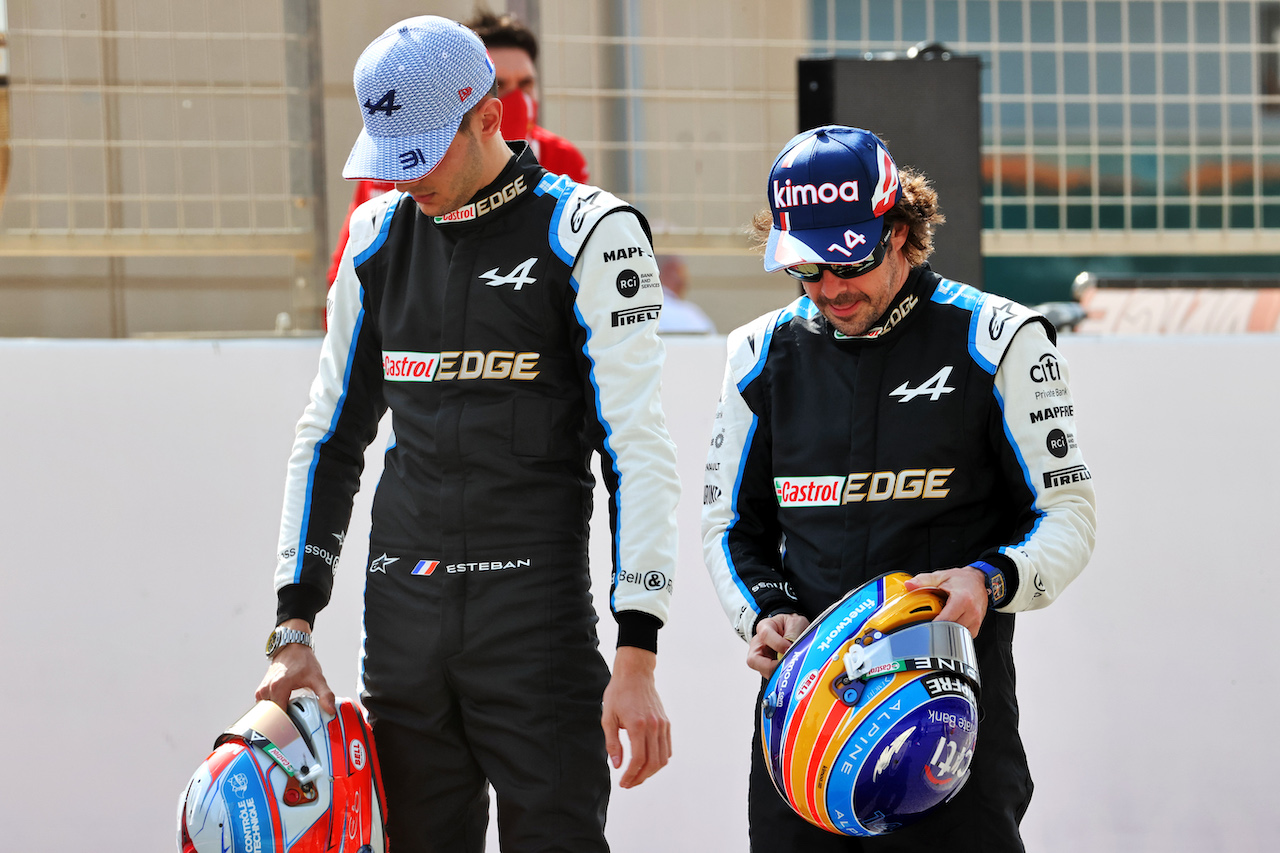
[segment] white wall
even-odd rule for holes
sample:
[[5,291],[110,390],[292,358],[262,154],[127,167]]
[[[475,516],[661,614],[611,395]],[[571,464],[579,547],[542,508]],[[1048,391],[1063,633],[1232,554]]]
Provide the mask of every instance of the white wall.
[[[1,850],[131,852],[171,849],[176,796],[216,734],[248,706],[265,665],[260,650],[275,613],[270,581],[285,461],[318,354],[317,342],[9,342],[0,342],[0,719],[8,735],[0,784]],[[1265,736],[1280,691],[1269,646],[1272,605],[1280,592],[1272,532],[1277,512],[1280,337],[1097,339],[1064,339],[1078,404],[1080,437],[1101,499],[1100,539],[1092,565],[1053,608],[1020,618],[1017,645],[1025,737],[1038,792],[1023,827],[1029,849],[1044,851],[1186,851],[1263,849],[1280,833],[1271,780],[1273,739]],[[615,851],[744,851],[747,750],[756,684],[701,567],[697,528],[703,456],[722,373],[723,340],[671,339],[664,394],[686,494],[679,509],[681,569],[669,627],[661,633],[660,687],[674,726],[674,763],[637,790],[615,791],[609,832]],[[318,619],[319,652],[331,682],[342,696],[353,693],[368,495],[361,493],[332,606]],[[605,648],[612,647],[612,622],[601,622]],[[366,478],[381,465],[374,450]]]

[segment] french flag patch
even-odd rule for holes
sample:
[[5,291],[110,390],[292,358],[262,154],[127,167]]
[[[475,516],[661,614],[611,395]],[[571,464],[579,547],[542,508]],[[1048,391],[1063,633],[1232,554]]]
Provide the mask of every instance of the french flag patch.
[[410,574],[415,575],[430,576],[439,565],[439,561],[434,561],[420,560]]

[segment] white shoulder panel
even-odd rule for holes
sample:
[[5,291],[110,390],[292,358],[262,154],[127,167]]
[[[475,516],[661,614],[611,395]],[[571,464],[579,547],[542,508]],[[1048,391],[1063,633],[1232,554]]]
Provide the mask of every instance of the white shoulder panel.
[[602,217],[615,209],[629,206],[617,197],[597,187],[575,183],[566,177],[547,174],[537,188],[538,194],[550,194],[558,199],[550,228],[549,242],[552,248],[565,264],[572,266],[584,243]]
[[970,356],[989,374],[994,375],[1018,330],[1026,323],[1041,317],[1038,313],[1009,299],[980,291],[968,285],[944,279],[938,286],[931,299],[939,304],[950,304],[968,310],[971,314],[968,339]]

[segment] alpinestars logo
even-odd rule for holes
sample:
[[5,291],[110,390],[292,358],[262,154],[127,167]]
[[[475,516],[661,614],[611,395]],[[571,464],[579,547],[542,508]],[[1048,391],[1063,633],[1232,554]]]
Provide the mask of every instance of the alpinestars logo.
[[573,233],[578,233],[582,228],[589,213],[598,208],[595,199],[601,194],[602,190],[597,190],[578,199],[570,217],[570,226]]
[[386,567],[390,564],[398,561],[399,557],[390,557],[385,553],[371,561],[369,572],[372,573],[379,572],[386,574]]
[[507,284],[512,284],[515,291],[520,291],[524,285],[536,283],[536,279],[530,275],[533,267],[537,261],[537,257],[530,257],[520,264],[509,274],[505,275],[499,274],[497,267],[479,275],[481,279],[485,279],[488,286],[497,287]]
[[939,370],[936,374],[924,383],[914,388],[909,387],[909,382],[904,382],[897,388],[890,392],[890,396],[901,397],[897,402],[906,403],[920,396],[927,395],[931,401],[938,401],[942,395],[952,392],[956,388],[945,385],[954,366],[948,365]]
[[989,323],[988,333],[992,340],[999,340],[1003,333],[1007,321],[1013,317],[1013,311],[1009,302],[1005,302],[995,307],[993,315]]

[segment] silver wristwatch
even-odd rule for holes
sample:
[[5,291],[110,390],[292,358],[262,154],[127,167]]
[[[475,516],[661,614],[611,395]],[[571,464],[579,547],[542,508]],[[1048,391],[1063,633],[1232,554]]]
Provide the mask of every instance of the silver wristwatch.
[[269,636],[266,644],[265,653],[269,659],[284,646],[290,644],[302,644],[314,649],[313,639],[310,633],[291,628],[277,627]]

